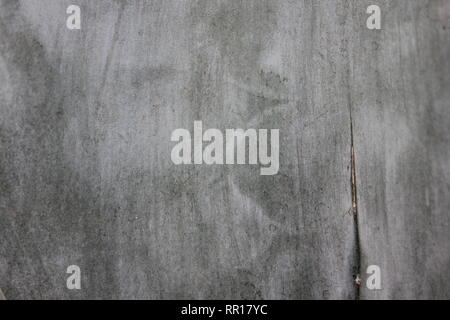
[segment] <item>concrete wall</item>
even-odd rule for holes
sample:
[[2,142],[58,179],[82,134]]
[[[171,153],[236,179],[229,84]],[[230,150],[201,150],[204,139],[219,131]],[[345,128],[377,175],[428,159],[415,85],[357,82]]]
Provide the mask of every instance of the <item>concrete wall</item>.
[[[312,299],[450,298],[450,0],[297,0],[198,0],[123,1],[115,0],[0,0],[0,286],[8,299],[178,299],[183,298]],[[277,176],[260,176],[258,166],[175,166],[170,159],[172,131],[178,128],[192,129],[195,119],[208,128],[280,128],[280,170]],[[374,292],[365,288],[367,266],[380,265],[383,289]],[[71,3],[81,6],[82,30],[66,29],[66,9]],[[82,290],[66,289],[66,267],[78,264],[82,275]],[[382,9],[382,30],[368,30],[366,8],[375,3]],[[353,167],[357,179],[352,192],[351,176]],[[352,210],[352,197],[357,192],[357,208]],[[363,279],[360,287],[354,283],[357,274]],[[355,154],[352,168],[352,146]]]

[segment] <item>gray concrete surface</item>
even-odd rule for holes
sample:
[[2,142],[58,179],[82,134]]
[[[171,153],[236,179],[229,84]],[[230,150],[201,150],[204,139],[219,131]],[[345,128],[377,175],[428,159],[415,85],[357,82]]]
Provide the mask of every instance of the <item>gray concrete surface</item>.
[[[259,0],[235,1],[174,1],[0,0],[0,265],[0,286],[8,299],[188,299],[195,298],[312,299],[448,298],[450,293],[449,211],[450,207],[449,119],[450,101],[450,0],[319,1]],[[196,119],[209,128],[280,128],[280,174],[260,177],[258,166],[175,166],[170,159],[172,130],[192,127]],[[381,265],[383,290],[374,292],[355,285],[354,278],[372,264]],[[382,8],[383,30],[371,31],[366,28],[367,6],[376,3]],[[66,29],[66,7],[71,4],[81,5],[82,30]],[[66,289],[66,267],[78,264],[82,274],[81,290]],[[354,145],[358,199],[358,216],[352,216],[351,159],[352,140]]]
[[450,1],[390,1],[385,4],[384,30],[375,38],[370,38],[367,32],[359,34],[353,43],[355,56],[352,80],[354,84],[352,94],[358,181],[362,265],[378,264],[384,272],[383,290],[377,291],[363,290],[362,298],[450,299],[450,230]]

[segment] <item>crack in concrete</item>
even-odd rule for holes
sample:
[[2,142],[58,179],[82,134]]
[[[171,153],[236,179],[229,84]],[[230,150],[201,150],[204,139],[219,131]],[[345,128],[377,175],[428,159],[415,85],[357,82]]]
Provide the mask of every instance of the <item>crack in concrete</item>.
[[351,109],[350,105],[350,124],[351,146],[351,187],[352,207],[351,211],[353,216],[354,226],[355,253],[355,265],[353,269],[353,274],[355,282],[355,299],[360,301],[360,288],[361,280],[360,276],[361,272],[361,259],[360,236],[359,228],[358,209],[357,187],[356,180],[356,164],[355,151],[354,138],[353,121]]

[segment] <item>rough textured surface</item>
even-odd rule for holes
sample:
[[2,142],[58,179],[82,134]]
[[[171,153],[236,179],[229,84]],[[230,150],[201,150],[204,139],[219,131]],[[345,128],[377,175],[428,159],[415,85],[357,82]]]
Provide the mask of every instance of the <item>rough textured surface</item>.
[[[218,1],[124,1],[0,0],[0,287],[9,299],[210,298],[336,299],[373,298],[444,298],[449,296],[449,180],[449,114],[449,0],[377,1],[383,10],[383,31],[370,31],[365,28],[367,1],[278,1],[274,0]],[[201,120],[208,128],[281,128],[279,175],[262,177],[257,166],[174,166],[170,159],[170,133],[177,128],[192,129],[194,120]],[[353,275],[371,263],[382,266],[383,290],[374,293],[354,286]],[[352,121],[359,197],[358,221],[348,212],[352,205],[351,166]],[[67,5],[76,3],[82,8],[82,31],[68,30],[65,26]],[[69,291],[66,287],[66,267],[79,264],[82,274],[82,290]]]
[[362,250],[362,266],[378,264],[384,272],[383,290],[377,291],[362,290],[362,298],[407,299],[450,298],[450,203],[450,1],[386,1],[383,6],[386,12],[383,31],[376,37],[370,37],[368,33],[359,34],[354,43],[355,60],[352,71],[354,89],[352,93],[355,145],[356,149],[360,230]]

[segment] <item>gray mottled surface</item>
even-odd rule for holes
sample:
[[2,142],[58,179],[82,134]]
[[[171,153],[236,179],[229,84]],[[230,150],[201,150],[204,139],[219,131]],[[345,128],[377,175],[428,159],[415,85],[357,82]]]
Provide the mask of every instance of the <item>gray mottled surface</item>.
[[[367,1],[248,1],[126,1],[0,0],[0,286],[8,299],[212,298],[335,299],[374,298],[444,298],[449,296],[450,122],[449,30],[450,0],[377,0],[383,11],[383,31],[370,31],[365,28]],[[280,173],[275,176],[260,176],[256,166],[174,166],[170,159],[170,133],[177,128],[192,129],[194,120],[201,120],[207,128],[280,128]],[[383,289],[377,292],[355,287],[353,275],[373,263],[382,267]],[[352,205],[351,184],[351,122],[355,147],[359,206],[357,222],[349,212]],[[67,5],[79,4],[82,11],[82,30],[76,31],[65,28]],[[66,288],[66,267],[79,264],[82,274],[82,290],[71,291]]]
[[450,1],[389,1],[384,5],[386,12],[384,30],[374,39],[366,33],[360,34],[354,44],[354,51],[358,52],[353,69],[353,100],[359,200],[362,265],[378,264],[384,272],[383,289],[377,292],[364,290],[362,296],[366,298],[421,298],[450,298],[450,214]]

